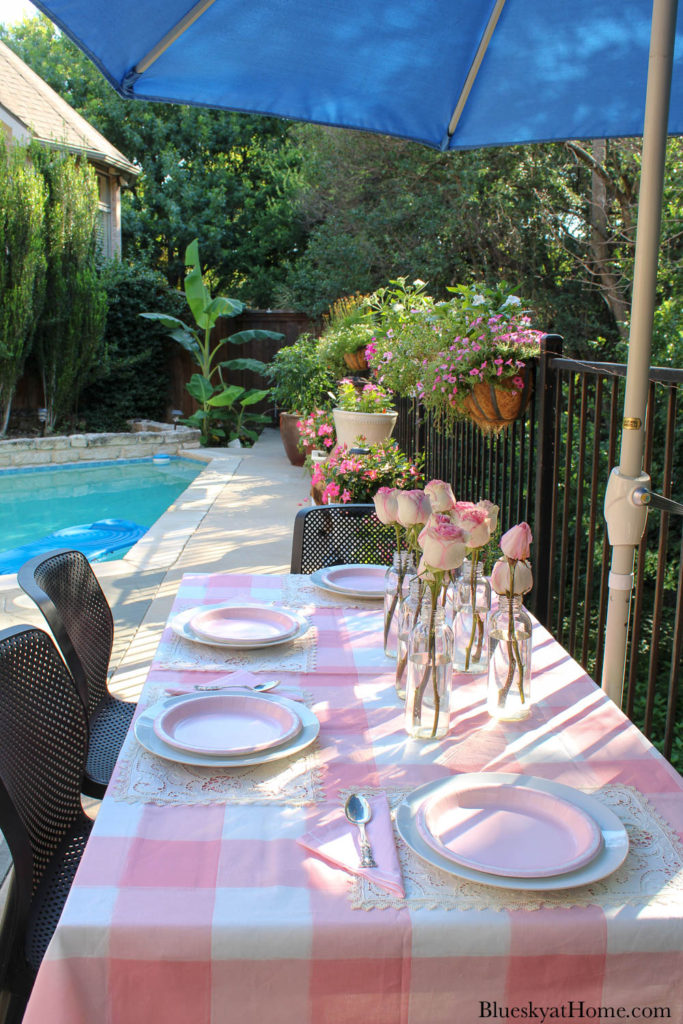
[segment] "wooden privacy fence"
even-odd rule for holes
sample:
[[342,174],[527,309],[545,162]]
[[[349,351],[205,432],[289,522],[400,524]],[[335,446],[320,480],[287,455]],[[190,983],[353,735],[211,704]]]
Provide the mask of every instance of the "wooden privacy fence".
[[[425,453],[425,475],[450,481],[458,498],[475,501],[486,497],[500,506],[502,530],[523,519],[531,524],[534,536],[532,555],[535,583],[529,603],[534,612],[599,684],[601,677],[611,551],[608,542],[602,507],[610,469],[618,462],[625,365],[577,361],[561,358],[562,339],[547,335],[533,371],[534,393],[525,417],[502,434],[485,437],[472,423],[459,423],[443,435],[416,401],[400,400],[396,437],[407,454]],[[683,634],[682,517],[651,509],[636,561],[636,585],[632,604],[624,706],[627,713],[676,765],[683,768],[683,737],[677,727],[683,716],[683,695],[678,693]],[[683,382],[683,370],[652,368],[646,428],[645,470],[652,476],[652,491],[683,502],[683,431],[676,429],[677,392]]]

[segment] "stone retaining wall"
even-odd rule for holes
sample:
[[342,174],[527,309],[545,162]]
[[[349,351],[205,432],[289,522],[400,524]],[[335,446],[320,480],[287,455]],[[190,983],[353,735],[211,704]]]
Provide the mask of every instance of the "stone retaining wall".
[[[14,468],[91,461],[150,457],[160,452],[175,456],[182,449],[199,447],[200,431],[179,425],[175,430],[171,425],[144,421],[134,425],[131,433],[107,433],[11,439],[0,441],[0,468]],[[147,428],[135,430],[136,426]]]

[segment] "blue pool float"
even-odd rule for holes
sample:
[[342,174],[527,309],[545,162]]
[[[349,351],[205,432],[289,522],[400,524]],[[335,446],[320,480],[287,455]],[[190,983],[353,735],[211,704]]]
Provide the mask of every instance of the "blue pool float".
[[131,546],[147,532],[147,528],[132,521],[120,519],[104,519],[91,523],[64,528],[33,542],[0,552],[0,574],[16,573],[22,564],[33,556],[56,549],[72,549],[81,551],[89,560],[96,560],[112,552]]

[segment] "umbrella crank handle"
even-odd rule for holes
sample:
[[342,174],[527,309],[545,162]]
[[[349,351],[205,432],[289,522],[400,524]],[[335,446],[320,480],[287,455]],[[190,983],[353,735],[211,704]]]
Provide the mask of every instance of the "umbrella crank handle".
[[683,504],[650,491],[644,487],[638,487],[632,493],[632,500],[633,504],[639,507],[644,506],[649,506],[658,510],[675,514],[683,515]]

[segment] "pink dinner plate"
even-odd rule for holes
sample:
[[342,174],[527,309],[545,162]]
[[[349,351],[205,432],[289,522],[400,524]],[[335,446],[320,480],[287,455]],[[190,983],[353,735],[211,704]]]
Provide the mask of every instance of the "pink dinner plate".
[[283,705],[264,697],[248,694],[199,694],[194,700],[182,700],[167,709],[154,720],[153,727],[157,736],[166,743],[178,749],[204,755],[229,756],[267,750],[283,743],[295,736],[302,728],[301,721],[294,711]]
[[237,606],[232,605],[201,610],[191,618],[189,624],[192,630],[203,639],[220,643],[240,645],[267,643],[288,639],[294,635],[300,627],[300,623],[296,618],[282,610],[257,605]]
[[572,871],[591,861],[602,848],[602,836],[597,824],[589,814],[555,795],[525,787],[477,783],[465,784],[456,791],[446,792],[426,800],[417,815],[417,827],[423,839],[434,849],[457,864],[486,873],[519,878],[548,877]]
[[369,596],[383,596],[385,587],[386,566],[357,564],[332,567],[324,571],[323,578],[329,587],[340,592],[354,595],[365,594]]

